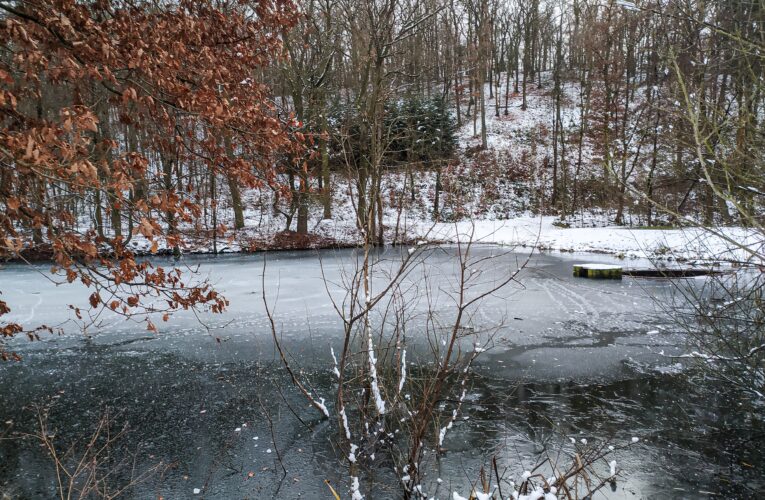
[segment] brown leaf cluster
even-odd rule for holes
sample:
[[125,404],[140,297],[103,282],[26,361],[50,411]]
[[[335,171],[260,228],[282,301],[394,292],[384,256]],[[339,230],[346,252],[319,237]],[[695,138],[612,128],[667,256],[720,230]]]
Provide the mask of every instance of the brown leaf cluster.
[[[138,260],[126,245],[135,235],[147,238],[156,252],[159,241],[182,246],[178,223],[194,224],[203,211],[199,201],[188,192],[152,174],[151,165],[164,158],[231,178],[239,185],[253,187],[276,180],[273,171],[280,157],[298,152],[301,146],[290,132],[291,120],[279,117],[267,87],[257,76],[280,55],[280,34],[295,23],[295,8],[290,0],[235,1],[187,0],[171,3],[104,1],[42,0],[34,2],[2,3],[0,77],[0,257],[22,257],[25,250],[43,244],[50,246],[55,273],[69,283],[77,280],[94,289],[89,301],[93,309],[104,307],[125,315],[204,307],[214,312],[223,311],[228,303],[205,282],[189,285],[178,269],[166,270]],[[95,200],[123,221],[130,230],[107,232],[78,224],[81,209]],[[23,325],[0,323],[0,331],[5,338],[23,332]],[[145,296],[165,298],[162,309],[140,305]],[[10,310],[2,301],[0,317]],[[157,329],[147,317],[148,330]],[[108,305],[100,297],[110,297]]]

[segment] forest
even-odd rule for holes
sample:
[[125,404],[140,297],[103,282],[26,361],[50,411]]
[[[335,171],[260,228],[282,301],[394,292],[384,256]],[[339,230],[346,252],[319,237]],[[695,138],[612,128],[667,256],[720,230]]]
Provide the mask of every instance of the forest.
[[[510,218],[522,211],[558,215],[562,221],[584,212],[602,213],[606,223],[677,224],[687,217],[701,224],[754,225],[762,189],[759,124],[761,103],[760,11],[757,2],[540,2],[483,1],[337,2],[316,0],[297,5],[288,2],[170,3],[4,2],[3,106],[5,159],[3,165],[4,240],[7,253],[56,242],[67,252],[83,238],[121,252],[138,234],[170,250],[195,237],[224,242],[231,237],[245,245],[248,228],[265,237],[275,231],[314,232],[315,223],[349,207],[357,229],[366,228],[380,244],[400,236],[385,234],[387,212],[420,209],[422,219],[445,220],[484,216],[495,201],[505,208],[496,217]],[[275,224],[257,232],[265,217]]]
[[[269,433],[278,462],[256,490],[267,497],[376,498],[506,498],[540,500],[651,495],[721,493],[744,499],[765,485],[765,456],[743,444],[740,457],[715,456],[698,467],[737,467],[730,477],[712,473],[710,481],[647,477],[625,485],[613,455],[644,445],[604,423],[602,442],[585,439],[583,429],[551,424],[543,445],[503,454],[458,430],[473,459],[446,490],[433,468],[448,460],[444,437],[467,422],[474,389],[524,408],[536,401],[493,389],[488,362],[527,367],[505,380],[542,385],[576,380],[588,360],[556,351],[560,339],[578,331],[566,350],[598,330],[604,349],[618,346],[615,363],[648,393],[657,394],[664,376],[702,408],[725,386],[745,396],[735,433],[683,414],[688,430],[710,425],[718,436],[762,435],[765,353],[764,315],[765,215],[765,0],[0,0],[0,380],[20,382],[36,376],[38,345],[103,337],[107,346],[120,345],[115,332],[159,338],[193,330],[223,351],[254,348],[236,337],[264,334],[270,355],[251,353],[258,362],[268,359],[273,393],[238,394],[258,411],[262,437]],[[0,496],[14,497],[144,497],[177,458],[155,451],[164,463],[141,459],[142,473],[111,457],[113,415],[102,413],[90,438],[100,451],[63,452],[47,430],[50,409],[37,410],[34,429],[21,433],[47,450],[57,476],[35,493],[8,479],[16,469],[0,467]],[[603,292],[573,284],[568,259],[583,254],[597,263],[664,273],[669,266],[682,278],[703,269],[708,281],[635,284],[628,278]],[[317,489],[283,486],[286,476],[303,467],[279,451],[279,440],[291,433],[282,428],[311,428],[313,444],[331,442],[333,469],[316,472]],[[235,445],[217,447],[205,484],[192,490],[215,499],[250,495],[221,476],[226,468],[241,476],[247,468],[222,464]],[[12,463],[13,422],[39,394],[8,392],[0,408],[0,458]],[[588,399],[607,385],[615,394],[631,390],[623,376],[605,381],[583,375]],[[549,331],[557,332],[530,362],[521,347]],[[313,318],[325,348],[314,352],[291,336],[312,334]],[[548,380],[528,366],[553,368],[561,355],[573,366]],[[189,489],[175,470],[169,496],[189,496]],[[242,290],[230,265],[241,265],[250,289]],[[566,286],[546,281],[538,274],[547,265]],[[641,340],[619,342],[621,333],[639,331]],[[535,457],[537,467],[519,466],[520,455]],[[493,349],[514,349],[512,358],[493,357]],[[563,390],[572,401],[580,396],[572,381]],[[629,349],[645,343],[647,360]],[[704,446],[735,449],[739,441]],[[651,312],[638,287],[654,298]],[[566,415],[573,405],[543,418]],[[106,399],[91,403],[96,414]],[[143,387],[135,401],[153,392]]]

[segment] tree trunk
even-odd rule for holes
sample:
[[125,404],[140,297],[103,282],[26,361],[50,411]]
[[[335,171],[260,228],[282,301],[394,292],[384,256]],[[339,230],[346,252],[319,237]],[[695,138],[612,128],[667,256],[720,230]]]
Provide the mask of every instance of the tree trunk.
[[302,168],[299,173],[299,190],[297,194],[298,198],[297,203],[298,204],[297,211],[297,224],[296,231],[300,234],[308,234],[308,208],[309,203],[308,196],[308,184],[307,173]]

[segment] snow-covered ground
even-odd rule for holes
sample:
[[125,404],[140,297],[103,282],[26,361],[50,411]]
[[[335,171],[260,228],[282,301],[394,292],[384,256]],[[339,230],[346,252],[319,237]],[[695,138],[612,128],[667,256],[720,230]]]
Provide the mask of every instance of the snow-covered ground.
[[[450,224],[420,225],[420,235],[436,240],[450,242],[465,241],[472,235],[473,240],[481,243],[528,247],[565,252],[592,252],[613,254],[621,257],[677,260],[752,261],[750,254],[743,246],[760,255],[765,251],[765,242],[761,233],[739,227],[717,228],[715,234],[703,228],[653,229],[636,229],[620,226],[569,228],[553,225],[557,218],[550,216],[539,217],[522,216],[508,220],[488,220],[466,221]],[[730,240],[742,246],[735,245]]]
[[[449,243],[464,242],[471,235],[476,242],[564,252],[591,252],[611,254],[626,258],[643,258],[669,260],[699,260],[752,262],[760,265],[743,246],[762,256],[765,252],[765,235],[757,231],[738,227],[656,229],[613,225],[606,214],[589,214],[561,223],[557,216],[538,216],[529,211],[521,211],[523,204],[517,200],[509,200],[506,206],[498,202],[508,193],[499,193],[497,202],[481,208],[476,201],[465,201],[467,215],[452,222],[432,222],[433,206],[434,174],[420,171],[416,175],[417,199],[400,210],[392,206],[386,207],[384,216],[385,234],[387,242],[421,240]],[[279,248],[278,233],[286,229],[284,216],[273,214],[269,202],[257,201],[254,193],[248,193],[244,230],[230,231],[218,240],[217,249],[225,253]],[[339,179],[335,186],[332,219],[323,219],[319,203],[312,203],[308,229],[319,241],[318,245],[335,244],[341,246],[353,246],[361,243],[353,206],[348,196],[349,182]],[[403,187],[404,173],[389,173],[386,182],[386,200],[391,193],[399,195]],[[191,238],[185,252],[210,253],[213,245],[205,238]],[[136,250],[147,251],[151,244],[137,235],[131,244]],[[230,226],[231,213],[223,203],[220,208],[219,220]],[[447,207],[442,205],[442,215],[447,214]],[[290,229],[296,229],[294,220]],[[474,197],[481,193],[470,193]]]
[[[487,148],[491,150],[521,153],[524,149],[533,153],[540,160],[544,157],[551,142],[555,115],[554,102],[550,93],[552,85],[548,75],[543,80],[543,86],[540,90],[535,83],[527,87],[527,109],[522,110],[522,95],[511,93],[505,107],[505,90],[506,78],[502,76],[502,85],[499,90],[500,99],[499,116],[497,116],[494,100],[487,101],[486,119],[487,131]],[[566,129],[574,129],[580,125],[580,110],[577,104],[579,97],[579,85],[569,82],[563,82],[561,89],[562,93],[561,104],[561,124]],[[481,143],[480,130],[480,117],[478,115],[474,134],[473,119],[463,117],[463,123],[457,134],[461,149],[478,147]],[[583,164],[589,164],[593,154],[590,145],[585,141],[583,155]],[[569,146],[569,160],[573,162],[576,158],[576,148]],[[488,83],[485,90],[488,99]]]
[[[751,262],[761,264],[751,257],[751,252],[761,255],[765,254],[765,235],[758,231],[739,227],[719,227],[708,229],[697,227],[663,229],[617,226],[609,223],[608,218],[601,215],[590,215],[562,224],[558,216],[537,216],[528,211],[511,214],[508,218],[492,213],[483,213],[451,222],[432,222],[432,204],[430,185],[435,182],[427,172],[418,175],[419,185],[418,202],[399,211],[393,207],[386,208],[384,219],[386,240],[390,243],[403,241],[422,240],[449,243],[465,242],[470,236],[475,242],[563,252],[590,252],[611,254],[626,258],[641,258],[686,261],[690,260]],[[226,253],[259,250],[278,247],[275,236],[286,228],[283,216],[275,215],[268,209],[258,210],[251,206],[245,213],[246,228],[239,231],[230,231],[218,240],[217,249]],[[348,189],[346,184],[337,186],[332,219],[322,219],[319,204],[312,207],[308,231],[321,239],[319,246],[328,242],[341,246],[360,245],[361,238],[356,226],[355,212],[349,199],[341,194]],[[185,250],[197,253],[211,253],[211,242],[204,240],[193,242]],[[137,236],[133,244],[137,250],[146,250],[151,245]],[[395,176],[391,175],[389,189],[393,191],[402,188]]]

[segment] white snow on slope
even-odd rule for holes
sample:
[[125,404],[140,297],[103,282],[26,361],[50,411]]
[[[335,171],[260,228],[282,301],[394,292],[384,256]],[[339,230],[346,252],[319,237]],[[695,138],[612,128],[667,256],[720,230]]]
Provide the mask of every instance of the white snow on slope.
[[742,261],[750,260],[749,253],[724,239],[729,238],[756,252],[762,253],[765,249],[765,243],[761,234],[755,231],[738,227],[718,228],[722,236],[717,236],[701,228],[682,228],[665,230],[653,229],[634,229],[619,226],[587,228],[563,228],[552,225],[556,218],[551,216],[539,217],[528,217],[490,221],[484,220],[459,222],[455,224],[436,224],[432,231],[429,224],[420,224],[420,234],[430,233],[430,240],[449,242],[466,241],[472,234],[473,240],[481,243],[525,247],[531,247],[569,252],[593,252],[614,254],[632,258],[653,258],[658,257],[680,259],[737,260]]

